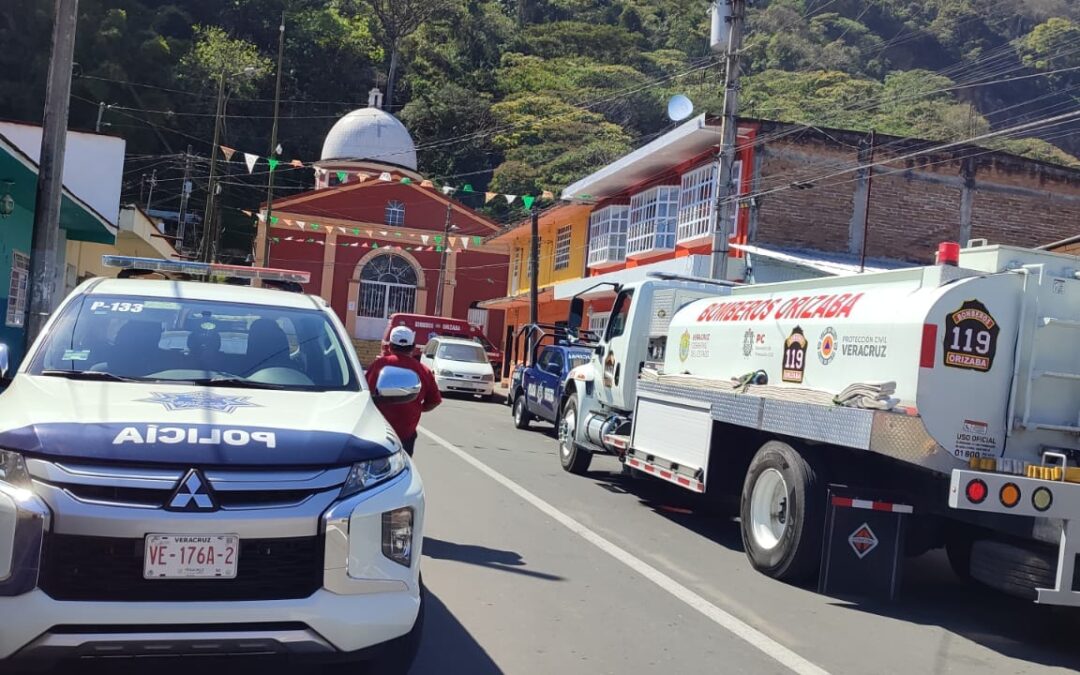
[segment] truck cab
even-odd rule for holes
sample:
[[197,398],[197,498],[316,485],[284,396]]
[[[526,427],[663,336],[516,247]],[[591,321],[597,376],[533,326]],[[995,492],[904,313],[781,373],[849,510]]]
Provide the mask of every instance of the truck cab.
[[[608,324],[588,363],[575,369],[569,377],[575,386],[565,388],[558,407],[560,456],[565,469],[577,473],[586,471],[593,452],[621,454],[620,448],[607,442],[605,437],[629,434],[630,416],[634,407],[638,376],[647,364],[662,364],[667,348],[667,330],[673,316],[679,309],[696,300],[729,293],[731,284],[701,279],[660,276],[618,287]],[[572,330],[580,325],[584,304],[576,297],[572,302],[569,324]]]

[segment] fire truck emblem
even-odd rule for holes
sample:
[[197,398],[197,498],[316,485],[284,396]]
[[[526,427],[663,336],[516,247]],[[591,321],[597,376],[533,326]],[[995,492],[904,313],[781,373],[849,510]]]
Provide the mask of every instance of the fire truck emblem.
[[753,329],[748,329],[744,335],[744,338],[742,348],[743,357],[749,357],[753,351],[754,339],[755,335]]
[[837,336],[835,332],[831,327],[827,327],[822,333],[819,339],[817,346],[818,358],[823,365],[827,365],[832,361],[836,354],[836,348]]
[[782,370],[782,378],[783,382],[802,383],[804,379],[806,353],[808,342],[801,327],[796,326],[784,343]]
[[984,305],[977,300],[969,300],[962,303],[961,307],[947,315],[944,324],[944,365],[948,367],[985,372],[991,369],[996,350],[996,344],[1000,327]]
[[867,555],[878,545],[879,541],[868,524],[863,523],[849,536],[848,540],[855,553],[859,559],[863,559]]
[[683,335],[680,337],[679,346],[679,351],[678,353],[680,361],[685,362],[690,353],[691,337],[689,331],[684,331]]

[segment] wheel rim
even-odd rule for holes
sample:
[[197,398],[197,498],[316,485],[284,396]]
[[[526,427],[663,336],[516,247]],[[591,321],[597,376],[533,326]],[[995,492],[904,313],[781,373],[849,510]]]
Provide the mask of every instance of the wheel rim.
[[569,457],[573,446],[576,423],[576,413],[568,405],[568,409],[564,413],[559,427],[560,449],[563,457]]
[[764,550],[772,550],[778,546],[788,526],[788,489],[782,474],[774,468],[768,468],[759,475],[754,485],[751,496],[749,529],[757,546]]
[[516,421],[521,422],[524,416],[524,401],[519,397],[515,403],[515,417]]

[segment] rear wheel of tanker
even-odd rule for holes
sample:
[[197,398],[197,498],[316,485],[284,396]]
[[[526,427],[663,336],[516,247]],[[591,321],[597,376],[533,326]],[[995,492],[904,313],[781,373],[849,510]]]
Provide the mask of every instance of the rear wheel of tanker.
[[518,429],[528,429],[531,420],[531,416],[527,409],[526,400],[524,393],[519,393],[514,400],[512,412],[515,426]]
[[985,585],[1012,596],[1031,601],[1037,600],[1039,588],[1052,589],[1056,586],[1057,567],[1056,550],[1051,547],[1039,547],[1028,544],[1022,545],[985,539],[975,541],[970,553],[970,574],[973,579]]
[[576,441],[576,436],[578,420],[578,400],[576,394],[572,394],[566,401],[562,409],[557,426],[558,430],[560,462],[564,470],[577,475],[584,475],[588,470],[592,456],[590,452],[582,448]]
[[778,580],[797,582],[809,579],[817,573],[820,563],[825,504],[824,482],[806,457],[789,444],[771,440],[758,450],[751,462],[745,480],[740,503],[741,529],[746,554],[755,569]]

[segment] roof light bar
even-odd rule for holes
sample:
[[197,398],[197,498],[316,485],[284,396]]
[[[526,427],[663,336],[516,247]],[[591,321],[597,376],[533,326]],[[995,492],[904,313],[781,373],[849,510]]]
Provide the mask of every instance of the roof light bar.
[[219,275],[227,277],[308,283],[310,279],[310,272],[261,267],[253,267],[221,264],[112,255],[104,255],[101,260],[106,267],[209,276]]

